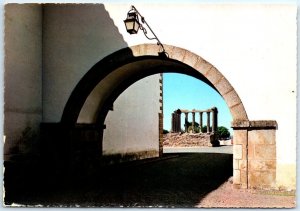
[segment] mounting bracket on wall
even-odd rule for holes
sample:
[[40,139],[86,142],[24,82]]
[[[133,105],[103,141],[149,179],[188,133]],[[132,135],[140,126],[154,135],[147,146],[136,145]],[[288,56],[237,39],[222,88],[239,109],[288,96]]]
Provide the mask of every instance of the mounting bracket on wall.
[[[163,45],[151,28],[148,24],[145,19],[133,5],[132,4],[131,8],[127,14],[127,18],[124,21],[126,28],[127,32],[130,34],[137,34],[139,29],[141,29],[143,32],[146,38],[150,40],[157,40],[157,46],[158,44],[161,48],[159,53],[158,51],[158,54],[160,57],[167,58],[168,56]],[[145,24],[149,30],[150,30],[154,37],[150,37],[147,35],[147,31],[143,24]],[[140,24],[139,18],[141,19],[141,23]]]

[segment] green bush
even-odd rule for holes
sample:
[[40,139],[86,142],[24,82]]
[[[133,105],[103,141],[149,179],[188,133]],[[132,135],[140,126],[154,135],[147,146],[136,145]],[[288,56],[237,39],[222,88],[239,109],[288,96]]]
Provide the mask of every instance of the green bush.
[[224,139],[228,139],[230,137],[230,133],[228,129],[227,128],[223,126],[219,126],[217,132],[219,139],[222,139],[220,140]]
[[[199,125],[196,121],[194,124],[194,131],[195,133],[199,133],[200,131]],[[188,132],[192,131],[192,123],[191,122],[187,122],[188,130]]]
[[201,129],[201,131],[202,133],[206,133],[207,131],[207,126],[203,126]]
[[[219,126],[217,130],[217,134],[219,138],[219,139],[223,140],[221,139],[228,139],[230,137],[230,133],[228,129],[227,128],[223,126]],[[200,128],[198,123],[196,121],[195,124],[194,129],[195,133],[199,133],[200,132]],[[188,130],[188,132],[192,131],[192,124],[191,122],[187,122]],[[207,126],[203,126],[201,129],[202,134],[207,132]],[[185,131],[183,130],[182,130],[183,132]]]

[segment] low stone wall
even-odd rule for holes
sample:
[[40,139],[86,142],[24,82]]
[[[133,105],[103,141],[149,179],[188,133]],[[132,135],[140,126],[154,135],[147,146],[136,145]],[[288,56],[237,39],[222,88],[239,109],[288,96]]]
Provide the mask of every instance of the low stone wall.
[[169,134],[164,134],[163,139],[163,146],[170,147],[190,147],[213,146],[217,146],[219,145],[219,141],[215,141],[214,136],[214,134],[210,133],[167,133]]

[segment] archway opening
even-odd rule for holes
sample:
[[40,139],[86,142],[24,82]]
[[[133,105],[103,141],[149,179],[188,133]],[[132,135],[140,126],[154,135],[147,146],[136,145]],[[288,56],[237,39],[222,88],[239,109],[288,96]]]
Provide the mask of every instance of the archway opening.
[[[101,203],[111,203],[106,201],[108,195],[113,198],[113,203],[128,206],[133,206],[132,201],[136,202],[136,206],[151,206],[155,205],[165,207],[173,206],[176,207],[193,207],[200,203],[206,194],[217,188],[232,176],[232,154],[222,153],[215,153],[204,151],[200,153],[168,153],[159,158],[151,158],[143,160],[119,163],[110,168],[106,167],[105,172],[96,179],[105,181],[105,185],[100,186],[104,188]],[[122,107],[118,101],[122,98],[127,96],[125,92],[133,86],[148,78],[147,77],[135,83],[126,90],[118,97],[114,103],[113,110],[109,112],[105,122],[106,128],[104,131],[104,144],[111,140],[106,140],[106,133],[109,131],[114,132],[113,125],[107,124],[107,119],[115,112]],[[138,109],[133,109],[133,113],[137,116],[145,112]],[[125,126],[131,122],[124,122],[120,114],[118,118],[122,119],[122,125]],[[110,162],[116,162],[116,157],[112,156]],[[126,105],[134,106],[136,102],[130,102]],[[132,134],[132,139],[136,134]],[[159,76],[154,74],[152,77]],[[102,147],[107,150],[106,146]]]
[[[108,113],[114,109],[114,103],[119,96],[129,87],[142,79],[156,74],[167,73],[177,73],[187,75],[203,82],[216,92],[222,96],[227,105],[232,117],[233,121],[237,121],[239,129],[245,121],[245,123],[249,122],[245,109],[239,97],[234,89],[223,75],[212,65],[199,56],[186,50],[172,46],[165,46],[168,53],[168,57],[162,57],[157,54],[159,48],[155,45],[149,45],[145,44],[128,48],[122,49],[106,57],[94,65],[83,77],[78,83],[71,94],[64,109],[60,123],[46,124],[42,125],[42,132],[44,132],[44,142],[45,148],[50,156],[50,164],[56,163],[61,167],[62,171],[67,171],[73,176],[75,176],[74,172],[83,175],[82,173],[93,173],[90,167],[99,164],[99,160],[103,159],[103,133],[106,127],[105,122]],[[237,161],[248,162],[248,158],[244,156],[245,145],[242,133],[245,130],[238,132],[238,139],[241,143],[233,154],[233,158]],[[225,171],[228,175],[237,175],[245,169],[234,169],[231,167],[229,172]],[[247,181],[247,169],[245,174],[243,174],[243,181],[241,180],[242,176],[236,177],[238,185]],[[162,155],[162,137],[159,135],[159,155]],[[224,165],[219,165],[216,169],[222,171],[215,175],[222,175]],[[194,163],[190,166],[190,170],[200,170],[194,167],[198,165]],[[211,190],[219,186],[222,179],[216,178],[218,182]],[[163,133],[163,126],[157,123],[159,128],[159,134]],[[219,158],[223,161],[228,161],[232,166],[232,158],[226,159]],[[101,171],[98,175],[106,178],[105,171]],[[238,157],[240,154],[235,158],[235,152],[243,152],[242,156]],[[213,157],[210,162],[204,163],[215,164]],[[201,159],[194,159],[190,157],[192,161],[201,161]],[[116,174],[117,177],[123,174]],[[184,159],[189,159],[189,157],[184,157]],[[162,118],[161,114],[158,118]]]
[[[165,46],[168,53],[168,57],[162,57],[157,55],[158,49],[157,45],[145,44],[119,50],[103,59],[92,67],[79,82],[73,91],[65,106],[59,128],[63,134],[60,139],[67,140],[67,147],[66,151],[70,151],[70,145],[72,150],[79,151],[85,155],[97,157],[101,157],[102,148],[103,132],[105,128],[105,119],[109,111],[113,109],[113,104],[120,94],[130,86],[143,78],[160,73],[169,73],[167,72],[179,73],[191,76],[204,82],[221,95],[229,108],[233,121],[241,122],[249,120],[243,105],[237,93],[224,76],[211,64],[199,56],[186,50],[172,46]],[[89,160],[85,157],[81,158],[69,158],[69,160]],[[89,145],[86,146],[85,136],[94,140],[88,140]],[[246,146],[240,145],[238,150],[243,151]],[[245,157],[239,157],[236,159],[246,159]],[[160,145],[162,145],[162,138],[160,137]],[[70,152],[70,154],[77,156],[77,154]],[[163,131],[162,126],[159,130]]]
[[172,147],[183,147],[183,149],[187,150],[191,147],[206,147],[212,145],[208,140],[212,134],[218,135],[217,140],[221,146],[226,145],[231,145],[231,141],[233,133],[231,127],[232,117],[227,105],[221,95],[205,83],[192,77],[181,74],[165,73],[163,79],[163,93],[164,127],[164,149],[172,150]]
[[[194,77],[204,82],[217,91],[224,99],[228,106],[234,120],[248,120],[247,114],[241,101],[234,89],[223,75],[212,65],[199,56],[183,49],[171,46],[166,46],[169,57],[161,57],[157,55],[158,47],[154,45],[141,45],[130,48],[126,48],[112,54],[102,60],[93,66],[79,82],[73,91],[64,109],[61,122],[67,125],[73,125],[77,123],[98,123],[102,121],[106,114],[103,110],[110,108],[115,99],[129,86],[142,78],[159,73],[165,73],[169,72],[180,73]],[[90,100],[94,100],[91,106]]]

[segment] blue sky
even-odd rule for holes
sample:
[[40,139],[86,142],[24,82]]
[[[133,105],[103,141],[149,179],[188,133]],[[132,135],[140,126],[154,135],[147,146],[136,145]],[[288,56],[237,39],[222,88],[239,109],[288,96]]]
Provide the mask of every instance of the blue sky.
[[[196,109],[203,110],[214,107],[218,107],[218,125],[227,127],[231,131],[230,124],[231,126],[232,117],[228,107],[221,95],[205,83],[193,77],[181,74],[175,73],[163,73],[163,101],[164,123],[164,129],[171,130],[171,115],[174,110],[181,109],[190,109],[188,110]],[[196,114],[196,122],[200,123],[199,122],[199,114]],[[203,122],[206,123],[206,114],[203,114]],[[183,123],[184,125],[184,115],[182,115],[182,128],[184,128]],[[189,121],[193,120],[191,114],[189,116]]]

